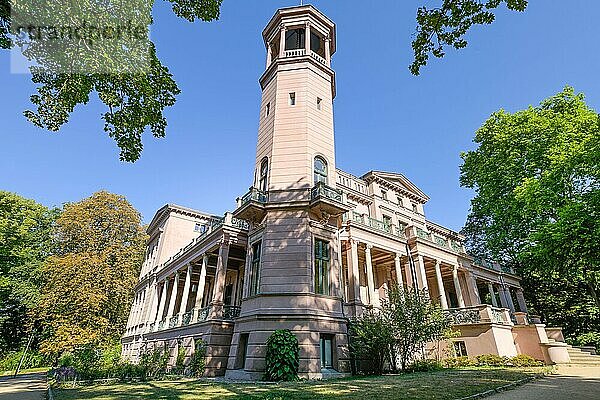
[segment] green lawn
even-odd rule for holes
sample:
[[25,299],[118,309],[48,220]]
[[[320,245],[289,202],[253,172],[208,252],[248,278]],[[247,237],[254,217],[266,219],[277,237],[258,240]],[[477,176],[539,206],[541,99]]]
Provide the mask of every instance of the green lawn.
[[[22,369],[19,373],[19,375],[30,373],[41,372],[46,372],[51,368],[49,367],[38,367],[40,368]],[[0,376],[5,376],[14,375],[14,370],[10,371],[0,371]]]
[[398,376],[360,377],[326,381],[311,381],[296,383],[273,384],[265,383],[225,383],[206,380],[164,381],[141,383],[85,386],[76,388],[55,389],[55,400],[84,399],[104,400],[161,399],[194,400],[217,399],[316,399],[372,399],[377,400],[400,399],[458,399],[480,392],[496,388],[521,379],[547,371],[543,368],[515,369],[502,368],[498,369],[473,368],[458,370],[447,370],[435,372],[407,374]]

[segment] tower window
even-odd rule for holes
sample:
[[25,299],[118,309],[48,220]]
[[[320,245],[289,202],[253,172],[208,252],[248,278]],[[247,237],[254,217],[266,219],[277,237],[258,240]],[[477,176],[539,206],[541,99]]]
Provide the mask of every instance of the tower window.
[[315,157],[314,164],[314,183],[315,185],[319,183],[327,184],[328,172],[327,163],[322,157],[318,156],[319,157]]
[[250,281],[249,296],[257,295],[259,286],[260,276],[260,270],[261,248],[261,243],[260,241],[252,245],[252,253],[253,251],[250,273]]
[[386,190],[381,190],[382,199],[384,200],[388,200],[388,195]]
[[418,209],[417,204],[413,203],[412,204],[412,209],[414,213],[418,213]]
[[315,293],[319,294],[328,295],[330,294],[329,271],[330,259],[329,242],[318,239],[315,242]]
[[317,109],[317,110],[321,110],[322,108],[322,100],[321,98],[317,98],[317,103],[316,101]]
[[294,106],[296,105],[296,93],[294,92],[290,93],[289,94],[289,105]]
[[301,49],[305,48],[305,38],[306,34],[305,29],[301,28],[296,29],[292,29],[287,31],[285,37],[285,50],[290,50]]
[[267,102],[265,113],[266,111],[266,114],[267,118],[270,114],[271,104],[270,101],[268,104]]
[[259,190],[263,191],[263,192],[267,191],[267,187],[268,167],[268,159],[266,158],[265,157],[261,163],[260,171],[259,186]]

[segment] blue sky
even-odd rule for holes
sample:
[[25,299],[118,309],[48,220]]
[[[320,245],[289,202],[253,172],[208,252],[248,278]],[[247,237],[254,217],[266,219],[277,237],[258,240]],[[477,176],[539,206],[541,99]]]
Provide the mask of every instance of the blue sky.
[[[428,218],[454,229],[463,227],[473,193],[459,186],[460,151],[472,149],[474,132],[491,113],[501,108],[514,112],[560,91],[567,83],[587,95],[588,104],[600,110],[600,55],[595,46],[600,30],[596,20],[600,10],[600,3],[584,0],[534,0],[524,14],[501,11],[494,25],[474,29],[469,35],[469,46],[463,51],[450,51],[444,60],[433,60],[420,77],[411,76],[407,68],[412,59],[410,44],[415,25],[416,8],[425,0],[401,1],[316,0],[311,2],[338,24],[338,48],[333,65],[337,73],[337,96],[335,103],[337,166],[358,176],[372,169],[402,172],[432,198],[425,208]],[[101,106],[96,99],[90,105],[76,108],[69,123],[56,134],[35,128],[24,119],[21,112],[30,107],[28,97],[35,91],[28,75],[10,74],[9,53],[0,51],[0,86],[4,95],[0,97],[0,189],[12,191],[50,206],[81,199],[102,188],[125,195],[149,222],[154,212],[168,201],[218,214],[235,207],[235,198],[245,192],[251,183],[261,95],[258,79],[264,69],[265,51],[260,32],[278,7],[296,5],[298,1],[269,0],[251,1],[224,0],[221,20],[215,23],[191,23],[175,18],[166,2],[158,0],[154,10],[155,23],[151,32],[161,58],[172,71],[182,91],[175,106],[166,111],[169,124],[165,140],[145,136],[143,158],[133,164],[119,162],[117,145],[102,131]]]

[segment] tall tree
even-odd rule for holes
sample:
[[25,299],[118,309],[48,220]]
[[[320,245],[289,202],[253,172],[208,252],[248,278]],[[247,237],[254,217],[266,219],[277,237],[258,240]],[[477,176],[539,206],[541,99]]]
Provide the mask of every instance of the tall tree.
[[[152,43],[148,47],[148,69],[142,73],[131,73],[126,70],[127,62],[121,62],[122,69],[112,73],[97,73],[87,72],[67,73],[55,70],[57,53],[62,57],[61,62],[70,65],[86,59],[87,66],[101,64],[114,56],[114,49],[92,52],[92,60],[82,57],[77,46],[83,46],[77,41],[74,52],[71,42],[56,52],[56,41],[40,40],[33,35],[20,35],[17,29],[21,26],[31,26],[30,22],[52,16],[54,25],[77,27],[91,20],[97,23],[99,18],[104,21],[120,20],[124,6],[130,15],[137,15],[136,21],[152,21],[150,14],[155,0],[133,0],[129,2],[108,1],[81,0],[76,4],[65,0],[49,0],[36,2],[34,7],[27,1],[0,0],[0,49],[9,49],[16,44],[25,44],[24,55],[37,64],[32,70],[32,81],[37,87],[37,93],[29,97],[35,109],[24,111],[26,118],[36,126],[56,132],[68,121],[76,106],[88,104],[92,95],[96,94],[107,110],[102,115],[105,132],[116,141],[122,161],[132,162],[138,160],[142,151],[142,135],[148,131],[155,137],[165,137],[167,122],[163,111],[168,107],[173,106],[180,91],[167,66],[162,64]],[[459,49],[467,45],[465,35],[472,26],[492,23],[495,18],[495,10],[504,3],[510,10],[523,11],[527,5],[527,0],[441,0],[441,6],[432,8],[420,7],[417,12],[417,27],[412,47],[414,51],[414,60],[409,69],[417,76],[429,60],[430,55],[440,58],[444,56],[447,46]],[[219,18],[222,0],[166,0],[172,3],[173,12],[179,17],[189,22],[215,20]],[[16,15],[22,20],[14,21]]]
[[56,213],[30,199],[26,199],[16,194],[0,190],[0,354],[4,352],[17,349],[30,327],[28,313],[36,305],[39,298],[39,287],[41,283],[41,267],[43,260],[47,257],[51,236],[50,229]]
[[[513,265],[519,273],[523,274],[527,284],[533,291],[531,301],[539,306],[549,321],[560,320],[567,310],[555,306],[573,304],[565,296],[577,297],[578,317],[589,320],[587,324],[573,321],[572,333],[576,333],[582,325],[600,330],[600,253],[597,248],[600,241],[600,119],[598,114],[585,104],[584,94],[576,94],[572,88],[566,87],[562,92],[545,100],[537,107],[532,107],[512,114],[502,110],[493,114],[475,134],[477,149],[462,154],[461,184],[476,191],[464,231],[471,249]],[[572,291],[565,294],[563,287],[551,291],[551,283],[559,283],[567,280]],[[549,301],[543,296],[552,296],[558,301]]]
[[140,215],[123,196],[101,191],[77,203],[67,204],[56,222],[54,238],[56,251],[45,263],[43,270],[45,280],[41,293],[41,299],[35,315],[44,326],[44,338],[39,350],[48,354],[57,354],[63,351],[86,345],[102,346],[117,340],[124,331],[135,286],[144,255],[146,236],[140,221]]

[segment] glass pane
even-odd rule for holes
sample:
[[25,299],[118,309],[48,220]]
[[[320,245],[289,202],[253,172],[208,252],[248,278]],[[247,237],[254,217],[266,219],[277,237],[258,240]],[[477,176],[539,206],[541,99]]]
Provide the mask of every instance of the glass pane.
[[285,50],[301,49],[305,47],[305,29],[301,28],[299,29],[293,29],[286,32]]

